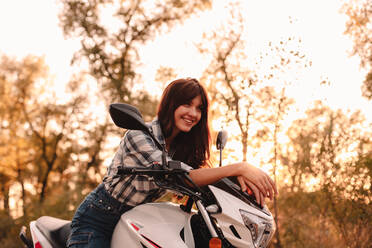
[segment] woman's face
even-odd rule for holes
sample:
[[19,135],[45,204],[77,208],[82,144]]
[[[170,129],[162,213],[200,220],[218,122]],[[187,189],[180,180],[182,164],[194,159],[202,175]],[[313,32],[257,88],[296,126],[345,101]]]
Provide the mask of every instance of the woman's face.
[[202,105],[201,96],[199,95],[192,99],[192,101],[186,104],[181,105],[175,110],[174,115],[175,128],[172,133],[177,133],[180,131],[185,132],[189,132],[193,126],[194,126],[198,123],[201,118],[202,110],[201,112]]

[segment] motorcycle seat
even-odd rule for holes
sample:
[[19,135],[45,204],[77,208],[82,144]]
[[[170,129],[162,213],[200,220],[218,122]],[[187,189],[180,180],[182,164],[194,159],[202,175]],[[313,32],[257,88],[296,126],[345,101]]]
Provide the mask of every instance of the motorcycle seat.
[[38,218],[36,222],[37,227],[43,234],[52,245],[55,248],[62,248],[66,247],[66,243],[69,235],[70,234],[71,226],[70,228],[71,221],[64,220],[48,216],[43,216],[39,218]]

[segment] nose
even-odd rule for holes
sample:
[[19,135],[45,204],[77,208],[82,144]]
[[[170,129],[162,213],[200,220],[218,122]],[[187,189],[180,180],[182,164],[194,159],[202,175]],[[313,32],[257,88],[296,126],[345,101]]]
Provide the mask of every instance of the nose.
[[189,115],[193,117],[196,117],[198,113],[197,108],[195,107],[191,107],[189,111]]

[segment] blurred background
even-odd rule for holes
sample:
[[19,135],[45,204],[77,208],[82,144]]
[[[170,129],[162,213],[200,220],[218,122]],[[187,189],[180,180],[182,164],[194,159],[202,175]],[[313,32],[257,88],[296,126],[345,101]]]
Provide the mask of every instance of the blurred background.
[[[210,99],[210,121],[213,141],[221,128],[229,131],[229,139],[223,154],[223,163],[245,160],[269,173],[275,180],[280,194],[272,201],[267,203],[277,222],[277,230],[270,247],[371,247],[372,215],[371,201],[372,151],[372,20],[372,4],[367,0],[292,1],[288,0],[228,0],[110,0],[6,0],[0,2],[0,241],[1,247],[21,247],[18,235],[21,226],[43,215],[48,215],[71,220],[76,207],[87,194],[100,183],[125,131],[114,126],[107,112],[109,104],[115,102],[126,102],[139,108],[148,122],[154,118],[161,93],[169,82],[179,77],[195,77],[207,88]],[[220,156],[212,145],[212,162],[217,166]]]

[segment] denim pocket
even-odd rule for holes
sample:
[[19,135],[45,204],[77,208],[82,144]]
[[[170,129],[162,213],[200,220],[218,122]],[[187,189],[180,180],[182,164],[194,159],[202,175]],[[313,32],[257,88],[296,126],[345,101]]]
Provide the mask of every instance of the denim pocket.
[[92,232],[75,232],[77,233],[72,233],[68,241],[67,246],[68,247],[77,247],[75,248],[82,247],[86,247],[92,235]]
[[90,207],[96,210],[105,214],[109,214],[118,215],[119,213],[117,209],[108,202],[101,198],[102,199],[98,199],[95,201],[91,201],[89,205],[89,207]]

